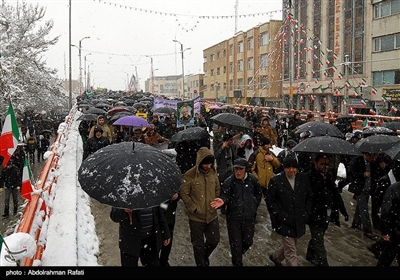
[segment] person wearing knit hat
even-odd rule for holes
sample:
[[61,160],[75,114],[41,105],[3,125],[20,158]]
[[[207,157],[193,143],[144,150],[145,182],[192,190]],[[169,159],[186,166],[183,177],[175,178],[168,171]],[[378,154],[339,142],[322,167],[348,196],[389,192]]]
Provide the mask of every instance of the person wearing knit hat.
[[292,167],[294,168],[298,168],[298,160],[297,162],[296,158],[289,156],[290,157],[285,157],[283,161],[283,166],[284,168],[288,168]]

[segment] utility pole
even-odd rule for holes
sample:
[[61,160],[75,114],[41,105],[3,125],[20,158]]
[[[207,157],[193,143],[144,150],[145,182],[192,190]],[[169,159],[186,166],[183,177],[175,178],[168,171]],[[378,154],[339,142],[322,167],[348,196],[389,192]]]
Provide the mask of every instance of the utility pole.
[[[347,115],[348,113],[348,104],[349,100],[348,95],[348,89],[346,86],[344,89],[344,98],[345,104],[343,104],[342,109],[342,113],[343,115]],[[347,53],[345,56],[345,81],[346,83],[349,79],[349,56]]]
[[[289,114],[290,114],[293,108],[293,74],[294,68],[293,53],[294,51],[292,45],[292,24],[290,19],[287,26],[288,28],[288,46],[289,50],[288,61],[288,68],[289,74],[288,72],[289,82]],[[286,18],[287,19],[289,18],[289,14],[293,14],[292,11],[292,5],[291,0],[288,0]]]
[[69,0],[69,110],[73,109],[72,108],[72,75],[71,52],[71,46],[72,48],[71,41],[71,0]]

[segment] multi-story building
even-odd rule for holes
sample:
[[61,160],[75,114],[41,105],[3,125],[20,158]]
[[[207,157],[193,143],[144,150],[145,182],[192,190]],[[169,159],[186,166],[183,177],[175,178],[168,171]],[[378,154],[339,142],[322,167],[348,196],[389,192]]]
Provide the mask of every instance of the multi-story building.
[[[202,87],[203,89],[203,74],[192,74],[190,75],[185,75],[184,81],[186,90],[182,91],[182,75],[155,76],[154,75],[153,79],[149,78],[145,81],[145,92],[151,92],[156,95],[171,98],[193,99],[199,96],[203,96]],[[185,96],[180,96],[179,92],[185,92]]]
[[382,97],[398,99],[400,95],[400,0],[338,0],[334,1],[312,0],[283,0],[284,31],[281,35],[283,46],[283,53],[287,54],[283,59],[283,81],[282,90],[284,107],[299,109],[326,111],[331,110],[346,113],[352,108],[363,113],[372,109],[387,110],[394,104],[389,102],[384,102]]
[[230,103],[253,104],[258,104],[275,103],[281,99],[281,82],[279,79],[281,71],[281,64],[277,67],[271,67],[272,62],[276,61],[281,52],[279,41],[275,40],[278,32],[282,25],[282,22],[278,20],[271,20],[271,21],[257,26],[245,32],[241,31],[237,32],[234,36],[204,50],[203,55],[204,84],[203,88],[204,92],[204,99]]

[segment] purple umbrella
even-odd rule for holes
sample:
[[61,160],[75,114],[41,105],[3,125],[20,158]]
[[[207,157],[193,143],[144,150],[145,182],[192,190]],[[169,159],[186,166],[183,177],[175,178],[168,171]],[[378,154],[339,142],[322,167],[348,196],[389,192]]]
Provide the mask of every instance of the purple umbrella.
[[150,125],[146,120],[140,117],[133,115],[128,115],[130,116],[125,116],[120,118],[113,123],[113,125],[123,125],[127,126],[144,127],[149,127]]

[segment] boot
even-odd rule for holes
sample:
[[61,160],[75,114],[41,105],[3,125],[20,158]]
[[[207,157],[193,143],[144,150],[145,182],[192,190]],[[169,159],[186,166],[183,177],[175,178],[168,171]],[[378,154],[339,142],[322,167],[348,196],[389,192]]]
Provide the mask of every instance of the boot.
[[381,239],[377,241],[368,245],[367,244],[367,249],[372,253],[373,253],[375,258],[378,259],[379,259],[379,257],[381,253],[381,245],[382,241],[381,240],[383,239]]

